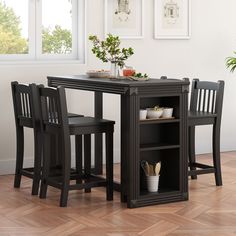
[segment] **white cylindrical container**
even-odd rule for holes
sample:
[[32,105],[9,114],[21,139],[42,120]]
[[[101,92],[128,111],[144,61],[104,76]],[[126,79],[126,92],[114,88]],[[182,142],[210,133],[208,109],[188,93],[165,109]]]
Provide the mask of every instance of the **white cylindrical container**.
[[119,67],[117,63],[118,62],[111,62],[111,68],[110,72],[111,74],[111,78],[118,78],[119,76]]
[[147,110],[141,109],[140,112],[140,120],[145,120],[147,116]]
[[159,175],[155,176],[146,176],[147,178],[147,186],[148,192],[157,192],[158,190],[159,179]]
[[171,118],[173,114],[173,108],[164,108],[163,111],[162,117],[165,118]]

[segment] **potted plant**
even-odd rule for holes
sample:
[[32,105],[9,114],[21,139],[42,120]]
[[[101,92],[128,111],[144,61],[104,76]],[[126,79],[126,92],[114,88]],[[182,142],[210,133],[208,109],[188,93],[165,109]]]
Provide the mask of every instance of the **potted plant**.
[[120,48],[120,46],[121,42],[119,37],[117,36],[113,36],[112,34],[108,34],[107,38],[103,41],[98,39],[97,35],[93,35],[89,36],[89,40],[93,43],[92,53],[96,55],[97,59],[98,58],[104,62],[110,62],[111,64],[111,76],[114,77],[118,77],[119,73],[119,67],[123,68],[125,64],[125,62],[130,56],[134,54],[134,50],[131,47],[127,48]]
[[[230,71],[233,72],[234,72],[234,71],[236,68],[236,57],[228,57],[226,60],[226,64],[227,68],[230,68]],[[233,53],[236,54],[236,52]]]

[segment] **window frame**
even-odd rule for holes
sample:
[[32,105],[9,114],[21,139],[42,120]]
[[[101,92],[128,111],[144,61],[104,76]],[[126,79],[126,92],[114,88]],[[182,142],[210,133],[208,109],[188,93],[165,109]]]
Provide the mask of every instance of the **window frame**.
[[29,21],[28,19],[29,45],[28,43],[29,50],[28,54],[0,54],[0,64],[9,64],[14,63],[18,64],[31,63],[70,63],[85,64],[85,53],[86,31],[85,33],[86,25],[86,0],[72,0],[72,54],[43,54],[42,51],[42,0],[28,0],[28,11]]

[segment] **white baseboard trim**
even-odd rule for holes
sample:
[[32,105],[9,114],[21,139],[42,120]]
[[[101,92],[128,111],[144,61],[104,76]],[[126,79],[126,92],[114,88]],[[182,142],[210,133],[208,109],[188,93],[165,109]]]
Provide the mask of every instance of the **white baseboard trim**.
[[[13,174],[15,173],[15,169],[16,161],[15,159],[3,160],[0,159],[0,175],[4,175]],[[24,167],[32,167],[33,165],[33,159],[32,157],[24,158]],[[75,163],[75,155],[72,154],[72,163]],[[120,161],[118,159],[114,158],[114,163],[119,163]],[[119,153],[116,149],[114,152],[118,154]],[[91,152],[92,156],[93,156],[93,151]],[[91,163],[93,166],[93,159]],[[119,155],[114,155],[115,157]],[[104,162],[105,164],[105,160],[103,160]]]
[[[0,175],[4,175],[13,174],[15,173],[15,159],[11,159],[9,160],[0,160]],[[33,165],[33,158],[31,158],[29,157],[24,159],[24,167],[32,167]],[[119,159],[118,158],[114,158],[114,163],[120,163]],[[115,154],[118,154],[113,156],[115,156],[115,157],[119,156],[118,153],[119,153],[118,150],[115,150]],[[229,152],[234,151],[236,150],[224,150],[221,152]],[[72,153],[72,163],[76,163],[74,161],[74,156]],[[197,155],[202,154],[206,154],[209,152],[206,152],[202,153],[197,153]],[[93,159],[91,164],[93,165]],[[93,153],[92,151],[92,155],[93,157]]]
[[[0,160],[0,175],[14,174],[15,172],[15,166],[16,162],[15,159],[10,159],[12,160]],[[32,167],[33,165],[33,158],[25,158],[24,161],[24,167]]]

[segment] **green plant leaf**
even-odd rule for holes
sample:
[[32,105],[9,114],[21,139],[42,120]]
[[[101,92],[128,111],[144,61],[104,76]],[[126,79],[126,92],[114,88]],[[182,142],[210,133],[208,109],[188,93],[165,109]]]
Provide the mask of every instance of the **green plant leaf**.
[[[235,71],[236,67],[236,57],[227,57],[226,60],[226,67],[230,69],[230,72],[234,73],[233,72]],[[236,51],[232,52],[235,54],[236,54]]]

